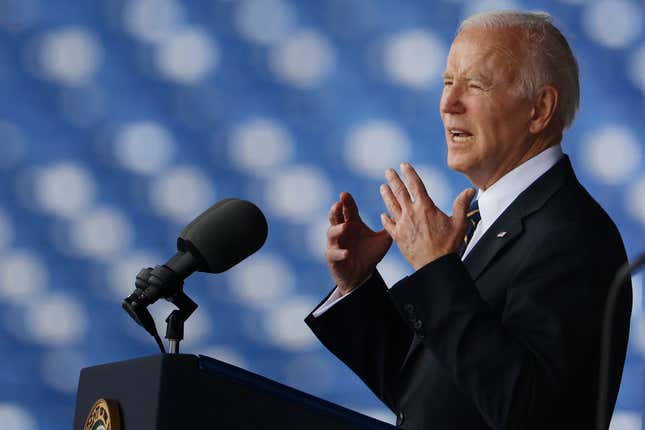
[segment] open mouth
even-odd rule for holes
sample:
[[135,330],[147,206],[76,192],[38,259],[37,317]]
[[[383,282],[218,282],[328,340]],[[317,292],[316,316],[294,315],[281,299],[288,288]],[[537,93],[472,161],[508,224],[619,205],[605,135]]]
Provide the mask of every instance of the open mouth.
[[460,143],[468,142],[474,139],[474,136],[470,133],[464,130],[456,129],[450,129],[448,130],[451,136],[451,139],[453,142]]

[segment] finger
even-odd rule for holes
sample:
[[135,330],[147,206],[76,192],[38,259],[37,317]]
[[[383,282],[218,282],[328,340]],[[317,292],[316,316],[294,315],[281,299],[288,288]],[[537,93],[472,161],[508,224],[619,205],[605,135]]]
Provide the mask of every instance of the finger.
[[347,225],[346,223],[343,223],[330,226],[327,232],[328,244],[331,245],[336,245],[339,243],[339,239],[343,234],[346,231]]
[[382,184],[379,188],[380,193],[388,211],[395,219],[401,219],[401,209],[393,193],[388,185]]
[[400,207],[403,209],[411,204],[411,199],[407,189],[405,185],[398,175],[393,169],[390,168],[386,170],[385,176],[388,181],[388,184]]
[[453,204],[452,216],[456,221],[461,222],[465,221],[467,215],[466,213],[469,206],[471,202],[475,195],[475,189],[469,188],[460,193],[455,200]]
[[342,211],[344,218],[344,222],[352,221],[360,219],[358,207],[355,201],[349,192],[342,192],[340,196],[340,200],[342,204]]
[[396,226],[395,222],[386,214],[382,213],[380,217],[384,229],[390,236],[390,237],[394,239],[394,233]]
[[336,225],[341,223],[344,222],[343,217],[342,210],[342,206],[340,202],[337,202],[332,205],[328,216],[330,224],[332,225]]
[[401,170],[406,180],[408,188],[412,197],[415,202],[422,200],[428,200],[434,207],[434,203],[429,196],[425,187],[425,186],[415,170],[410,163],[405,162],[401,164]]
[[337,262],[345,260],[349,255],[349,251],[345,249],[335,248],[327,248],[325,252],[325,257],[328,261],[333,262]]

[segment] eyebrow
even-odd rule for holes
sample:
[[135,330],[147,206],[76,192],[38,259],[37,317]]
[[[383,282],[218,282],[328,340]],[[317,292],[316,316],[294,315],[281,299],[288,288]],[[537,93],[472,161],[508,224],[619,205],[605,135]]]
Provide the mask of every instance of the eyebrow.
[[466,79],[470,81],[479,81],[484,83],[488,83],[491,82],[491,79],[483,75],[479,74],[474,74],[476,75],[472,75],[466,76]]
[[[467,77],[464,78],[469,81],[479,81],[483,83],[491,83],[492,79],[480,74],[473,74],[465,76]],[[454,79],[454,77],[452,73],[448,72],[444,72],[442,75],[443,80],[444,79]]]

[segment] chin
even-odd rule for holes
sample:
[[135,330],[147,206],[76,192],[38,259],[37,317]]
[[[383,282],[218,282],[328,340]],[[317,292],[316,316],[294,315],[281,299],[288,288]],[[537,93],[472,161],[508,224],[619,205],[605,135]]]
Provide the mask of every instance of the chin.
[[447,160],[447,164],[450,169],[454,171],[462,173],[466,173],[468,166],[467,160],[464,159],[463,155],[452,154],[449,150]]

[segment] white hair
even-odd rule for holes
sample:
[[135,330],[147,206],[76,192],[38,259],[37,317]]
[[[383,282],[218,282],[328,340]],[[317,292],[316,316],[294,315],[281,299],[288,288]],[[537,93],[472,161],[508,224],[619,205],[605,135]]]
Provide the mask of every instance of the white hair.
[[461,23],[458,32],[471,28],[497,29],[508,28],[516,28],[521,30],[525,47],[523,54],[524,59],[520,75],[520,85],[523,96],[533,99],[544,85],[553,85],[559,93],[558,104],[554,117],[561,122],[563,128],[568,128],[572,123],[579,106],[580,91],[579,84],[579,71],[576,59],[567,41],[561,32],[553,25],[551,15],[541,12],[494,11],[476,14],[468,18]]

